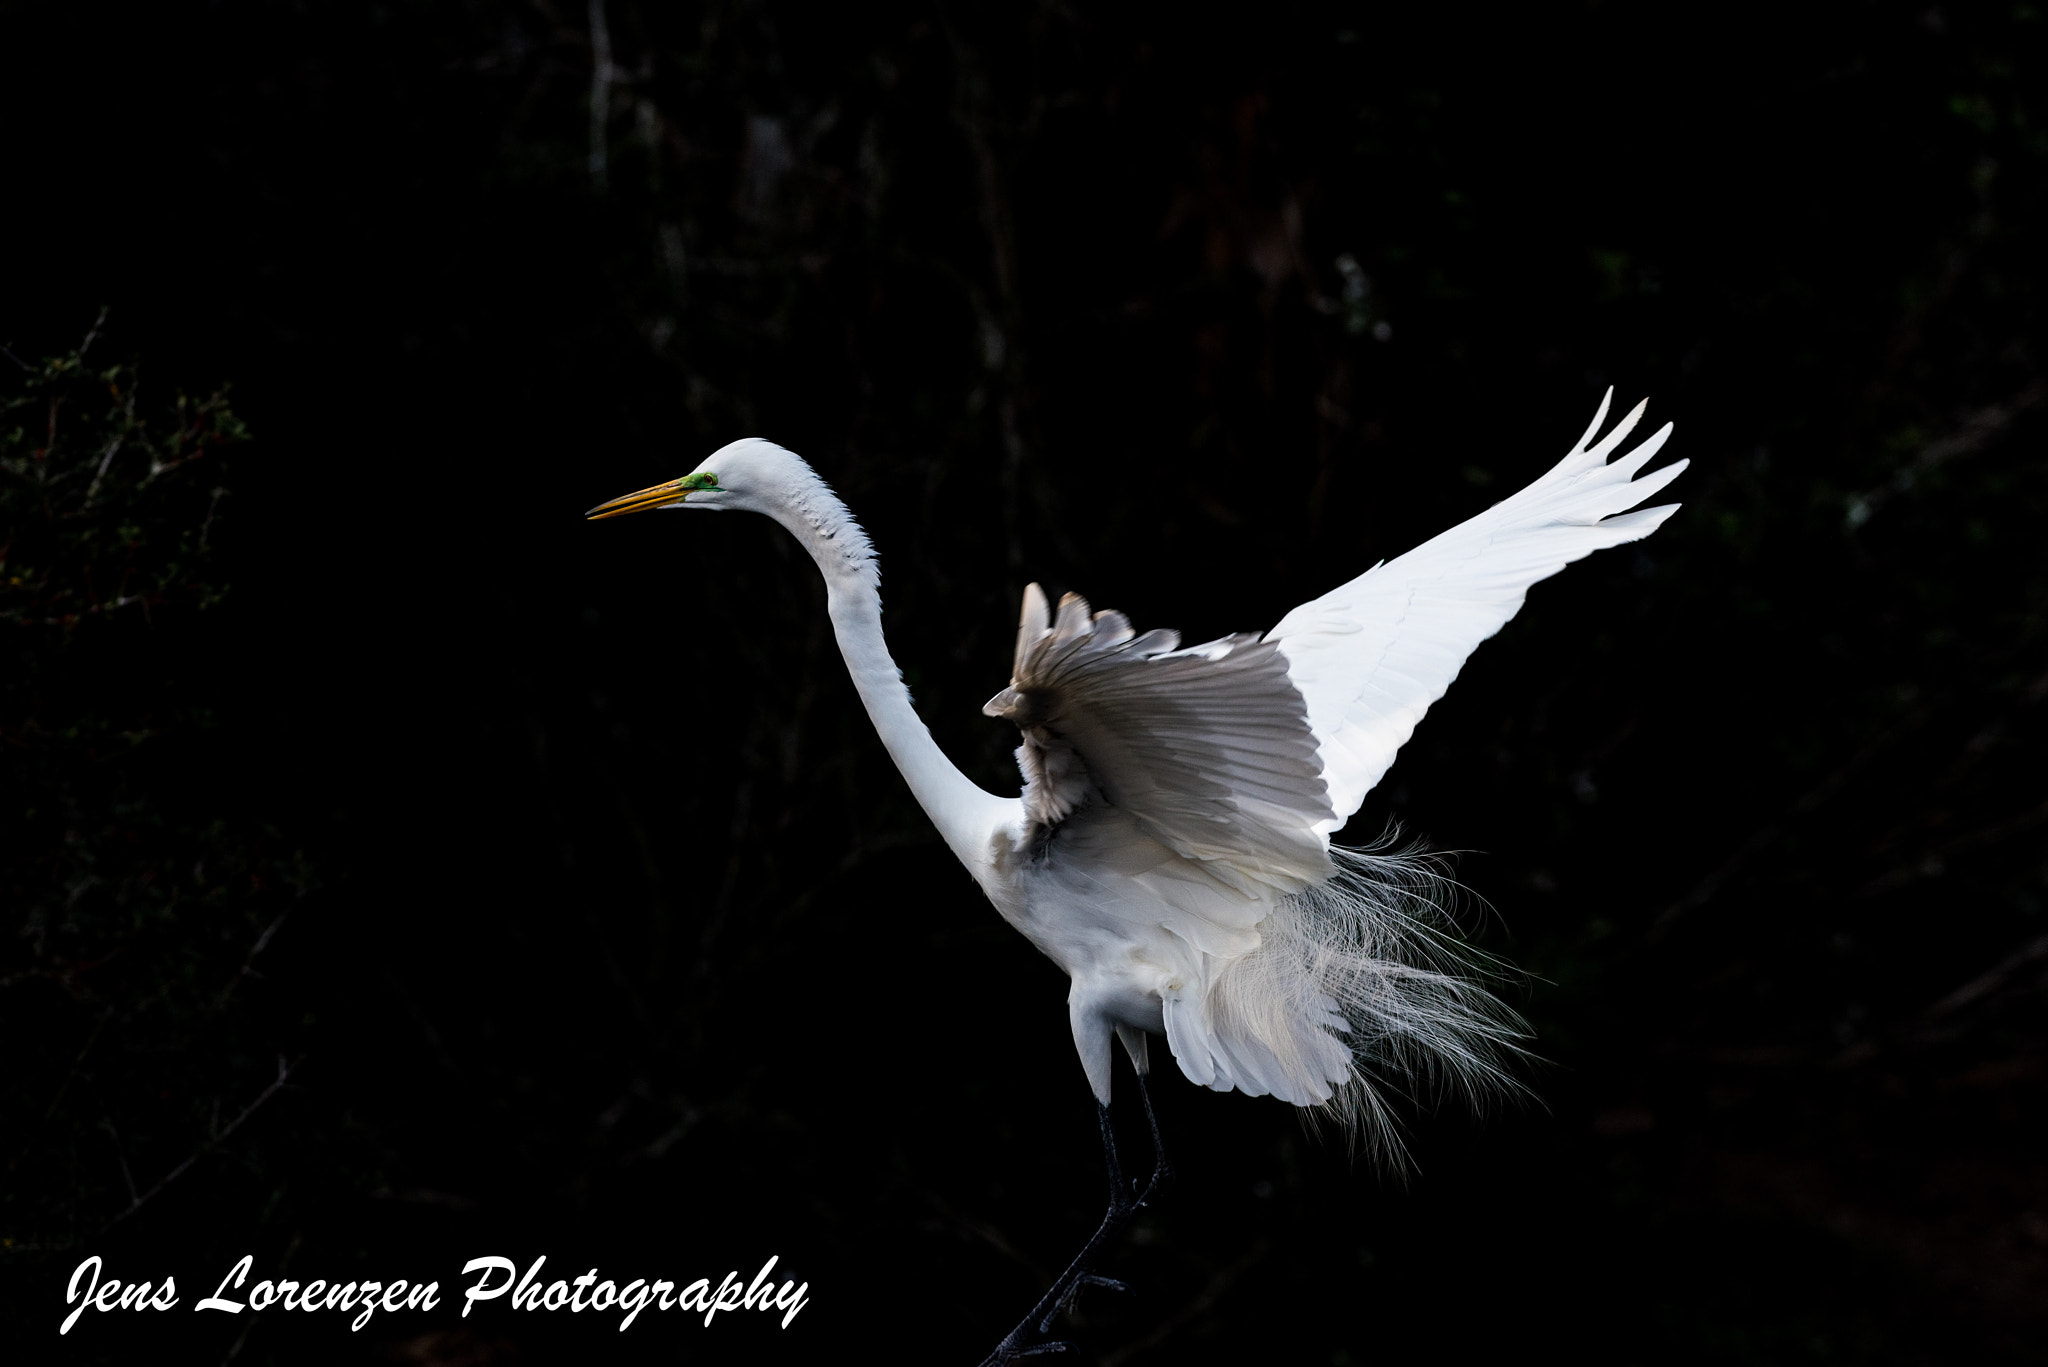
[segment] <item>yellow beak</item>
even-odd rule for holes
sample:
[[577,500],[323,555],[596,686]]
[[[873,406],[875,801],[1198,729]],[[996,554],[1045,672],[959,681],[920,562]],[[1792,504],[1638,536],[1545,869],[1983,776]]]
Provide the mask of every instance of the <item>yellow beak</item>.
[[599,505],[586,513],[587,520],[597,520],[660,507],[683,501],[692,490],[683,487],[685,481],[680,478],[624,495]]

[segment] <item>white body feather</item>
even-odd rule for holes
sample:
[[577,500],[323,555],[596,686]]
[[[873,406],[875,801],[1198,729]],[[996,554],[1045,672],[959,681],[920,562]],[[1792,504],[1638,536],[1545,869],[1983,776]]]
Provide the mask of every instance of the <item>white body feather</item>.
[[878,582],[868,540],[824,482],[790,452],[753,439],[725,447],[699,467],[720,485],[679,506],[748,508],[775,517],[807,546],[826,578],[832,619],[852,677],[884,742],[928,815],[1006,920],[1070,975],[1074,1039],[1094,1093],[1109,1102],[1112,1034],[1146,1067],[1145,1035],[1163,1034],[1182,1072],[1199,1085],[1336,1108],[1372,1142],[1392,1145],[1393,1133],[1375,1078],[1441,1077],[1476,1094],[1503,1079],[1497,1060],[1518,1034],[1515,1018],[1467,975],[1452,942],[1433,928],[1447,882],[1423,855],[1345,850],[1330,843],[1471,652],[1515,614],[1529,586],[1597,549],[1648,536],[1676,505],[1628,512],[1679,474],[1684,461],[1635,479],[1671,432],[1668,425],[1618,461],[1607,462],[1641,415],[1641,405],[1595,446],[1605,402],[1585,436],[1557,466],[1508,500],[1286,615],[1264,639],[1242,635],[1183,650],[1172,632],[1135,633],[1120,613],[1095,613],[1071,594],[1053,615],[1035,584],[1027,590],[1012,681],[985,709],[1019,724],[1025,789],[1017,799],[986,794],[947,761],[916,716],[881,634]]

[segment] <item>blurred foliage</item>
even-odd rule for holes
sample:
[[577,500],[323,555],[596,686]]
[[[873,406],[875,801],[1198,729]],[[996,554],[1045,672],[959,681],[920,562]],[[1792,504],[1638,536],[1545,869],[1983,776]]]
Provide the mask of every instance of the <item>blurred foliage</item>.
[[311,885],[302,857],[228,798],[207,770],[220,766],[202,618],[228,591],[217,543],[229,453],[249,439],[223,392],[153,401],[137,367],[87,362],[98,327],[75,352],[15,369],[0,391],[0,784],[8,805],[0,878],[9,930],[0,947],[0,1018],[8,1040],[8,1085],[0,1097],[7,1177],[0,1191],[0,1237],[9,1253],[54,1256],[90,1247],[207,1149],[278,1069],[265,1046],[283,1047],[238,994],[276,924]]

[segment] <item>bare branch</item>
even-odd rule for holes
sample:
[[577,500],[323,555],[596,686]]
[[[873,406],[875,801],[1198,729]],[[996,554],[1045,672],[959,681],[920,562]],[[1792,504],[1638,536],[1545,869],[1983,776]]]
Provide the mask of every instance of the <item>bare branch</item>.
[[103,305],[94,323],[79,348],[78,355],[79,360],[83,360],[85,354],[93,343],[97,339],[110,311],[110,306]]
[[1103,1367],[1117,1367],[1146,1353],[1207,1311],[1230,1290],[1235,1283],[1270,1255],[1272,1245],[1268,1239],[1260,1238],[1248,1252],[1233,1263],[1215,1273],[1201,1291],[1185,1305],[1162,1321],[1149,1334],[1102,1356]]
[[1645,937],[1652,942],[1662,938],[1682,916],[1711,901],[1726,883],[1738,875],[1758,856],[1775,844],[1797,820],[1815,811],[1840,792],[1884,749],[1917,726],[1920,717],[1918,713],[1869,741],[1844,764],[1795,801],[1780,818],[1757,829],[1686,894],[1663,909],[1653,921]]
[[139,1197],[134,1197],[130,1206],[118,1214],[107,1225],[108,1230],[124,1220],[180,1176],[210,1150],[225,1142],[251,1115],[285,1085],[291,1073],[304,1059],[288,1064],[281,1053],[278,1057],[278,1073],[274,1080],[219,1133],[197,1149]]
[[2048,397],[2048,385],[2037,379],[2005,401],[1984,406],[1966,415],[1953,431],[1927,444],[1918,455],[1884,482],[1848,499],[1845,520],[1852,531],[1862,526],[1889,500],[1908,491],[1921,479],[1954,458],[1976,452],[2006,431],[2019,416]]
[[1931,1022],[1950,1016],[1994,992],[2015,974],[2031,964],[2048,958],[2048,935],[2042,935],[2029,942],[1984,973],[1964,984],[1927,1008],[1922,1014],[1924,1020]]
[[223,989],[215,1005],[216,1010],[222,1009],[241,980],[251,975],[253,962],[264,950],[274,935],[298,904],[300,899],[296,899],[263,930],[246,955],[239,971]]

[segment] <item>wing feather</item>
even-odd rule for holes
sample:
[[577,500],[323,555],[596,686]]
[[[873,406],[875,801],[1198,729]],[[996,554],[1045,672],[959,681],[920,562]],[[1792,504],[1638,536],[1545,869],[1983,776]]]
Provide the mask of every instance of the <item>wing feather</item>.
[[1086,600],[1069,593],[1054,612],[1035,583],[1026,589],[1012,681],[983,711],[1014,720],[1024,735],[1017,756],[1026,781],[1023,801],[1032,824],[1047,833],[1094,800],[1118,807],[1160,844],[1245,895],[1261,900],[1322,882],[1332,873],[1321,824],[1331,816],[1305,706],[1278,648],[1245,634],[1181,650],[1177,633],[1157,630],[1138,635],[1121,612],[1092,613]]
[[1673,429],[1668,423],[1619,459],[1608,462],[1640,420],[1645,405],[1639,404],[1594,445],[1612,398],[1611,389],[1584,435],[1563,460],[1526,488],[1441,535],[1290,612],[1263,639],[1285,655],[1290,679],[1305,701],[1332,813],[1317,825],[1326,838],[1356,811],[1432,703],[1442,696],[1468,656],[1518,611],[1530,586],[1596,550],[1646,537],[1677,509],[1676,503],[1627,512],[1671,482],[1688,465],[1683,459],[1641,478],[1634,477],[1666,443]]

